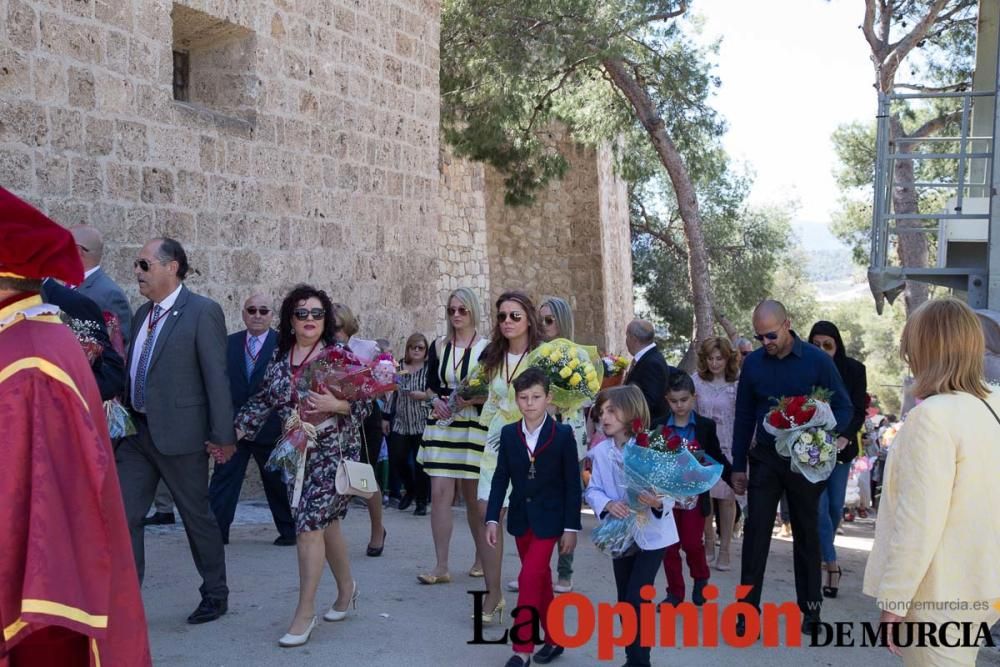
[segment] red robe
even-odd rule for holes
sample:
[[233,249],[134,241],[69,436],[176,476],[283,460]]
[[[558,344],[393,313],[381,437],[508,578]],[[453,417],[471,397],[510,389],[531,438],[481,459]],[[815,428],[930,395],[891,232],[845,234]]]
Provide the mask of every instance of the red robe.
[[0,303],[0,525],[4,526],[0,559],[0,667],[56,663],[55,650],[73,652],[58,663],[111,667],[151,666],[146,623],[115,464],[98,389],[86,357],[72,332],[44,309],[39,296],[26,295],[18,301]]

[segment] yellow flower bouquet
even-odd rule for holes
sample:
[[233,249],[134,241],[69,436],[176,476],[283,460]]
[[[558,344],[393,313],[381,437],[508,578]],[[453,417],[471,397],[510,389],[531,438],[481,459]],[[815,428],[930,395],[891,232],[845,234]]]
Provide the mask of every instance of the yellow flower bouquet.
[[596,347],[579,345],[567,339],[556,339],[541,345],[529,355],[527,361],[530,366],[539,368],[547,374],[550,380],[554,405],[564,413],[576,411],[588,401],[592,400],[601,389],[604,368]]

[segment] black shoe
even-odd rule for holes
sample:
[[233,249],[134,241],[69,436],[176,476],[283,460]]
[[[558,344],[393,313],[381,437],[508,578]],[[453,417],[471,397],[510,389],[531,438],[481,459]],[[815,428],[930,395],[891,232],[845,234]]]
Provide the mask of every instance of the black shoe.
[[821,621],[819,614],[814,613],[804,615],[801,627],[801,633],[808,635],[812,635],[814,631],[818,631],[818,628]]
[[839,590],[839,585],[842,575],[842,571],[840,567],[835,570],[828,570],[827,575],[828,585],[822,586],[822,593],[824,597],[831,598],[836,598]]
[[415,509],[414,514],[416,516],[426,516],[427,512],[427,504],[418,502]]
[[383,542],[382,546],[376,548],[371,546],[367,547],[366,555],[370,557],[378,557],[382,555],[384,548],[387,535],[387,531],[383,528]]
[[529,657],[526,661],[518,655],[514,655],[505,663],[505,667],[529,667],[531,663],[531,658]]
[[273,541],[273,545],[278,546],[296,546],[297,541],[295,536],[288,537],[280,536]]
[[699,580],[695,579],[692,595],[692,602],[697,606],[701,606],[705,604],[706,600],[704,593],[704,589],[710,581],[706,579]]
[[563,654],[564,650],[564,647],[547,643],[533,655],[534,661],[539,664],[547,664]]
[[170,525],[175,523],[175,517],[173,513],[156,512],[149,517],[143,519],[143,526],[156,525]]
[[672,594],[668,594],[661,602],[660,604],[666,604],[672,606],[676,606],[682,602],[683,602],[683,598],[680,598]]
[[199,624],[213,621],[219,618],[227,612],[228,608],[227,600],[223,599],[217,599],[205,597],[202,600],[197,609],[188,617],[187,622],[190,624]]
[[401,511],[405,511],[410,507],[413,502],[413,496],[408,493],[400,499],[398,503],[398,509]]

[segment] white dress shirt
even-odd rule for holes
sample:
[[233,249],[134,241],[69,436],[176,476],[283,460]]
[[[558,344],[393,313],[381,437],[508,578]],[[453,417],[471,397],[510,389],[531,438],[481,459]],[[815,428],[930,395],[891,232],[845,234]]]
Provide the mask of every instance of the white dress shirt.
[[[624,472],[623,455],[624,445],[619,446],[610,438],[595,446],[589,453],[592,463],[592,474],[590,482],[584,493],[585,500],[599,518],[609,502],[622,501],[626,503],[627,480]],[[672,513],[673,501],[668,498],[663,498],[662,516],[658,518],[652,512],[650,507],[644,507],[641,511],[647,515],[647,519],[640,523],[635,536],[635,542],[641,550],[654,550],[667,547],[680,541]]]
[[632,362],[633,368],[645,354],[656,347],[655,342],[648,345],[637,352],[634,356]]
[[[132,394],[133,406],[135,397],[134,392],[136,374],[143,347],[149,334],[149,326],[154,308],[151,307],[149,313],[138,328],[135,339],[132,344],[132,357],[130,361],[130,385]],[[162,308],[161,318],[154,327],[152,332],[154,349],[155,349],[156,339],[166,318],[174,316],[169,313],[182,289],[184,284],[177,286],[175,291],[156,304]]]
[[85,280],[90,277],[93,273],[101,269],[100,265],[96,265],[96,266],[88,270],[85,270],[84,275],[84,280]]

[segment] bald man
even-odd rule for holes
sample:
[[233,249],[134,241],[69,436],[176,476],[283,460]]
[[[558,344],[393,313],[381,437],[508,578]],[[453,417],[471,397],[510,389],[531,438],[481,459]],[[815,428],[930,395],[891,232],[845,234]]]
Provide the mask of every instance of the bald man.
[[131,319],[132,313],[129,302],[122,288],[109,276],[101,268],[104,245],[102,236],[97,229],[87,226],[76,226],[70,230],[75,240],[76,246],[84,267],[84,282],[79,286],[78,291],[96,303],[102,311],[108,311],[116,315],[119,321],[125,347],[127,349],[131,327]]
[[[266,469],[265,465],[281,434],[281,425],[277,414],[273,414],[255,438],[241,440],[237,445],[236,452],[229,461],[214,467],[209,488],[209,501],[222,533],[223,543],[228,544],[230,531],[246,471],[251,457],[256,461],[272,517],[279,534],[272,544],[279,546],[291,546],[296,544],[295,529],[286,488],[280,473]],[[277,333],[270,328],[275,314],[270,298],[261,294],[254,294],[245,301],[242,311],[242,316],[246,329],[228,336],[227,349],[227,367],[234,414],[238,413],[248,399],[259,390],[266,370],[277,344]]]
[[[784,306],[773,299],[759,303],[753,314],[754,338],[763,345],[744,359],[737,392],[733,433],[731,486],[738,495],[748,491],[747,519],[744,528],[740,583],[753,587],[743,600],[759,608],[775,513],[783,493],[787,494],[793,534],[793,565],[797,602],[803,616],[801,630],[808,634],[818,627],[822,602],[818,521],[819,498],[826,485],[825,481],[814,483],[791,469],[789,460],[776,453],[774,436],[759,428],[766,414],[779,398],[811,394],[817,387],[831,391],[830,405],[837,420],[836,434],[846,432],[853,415],[853,407],[833,360],[820,349],[801,340],[793,330]],[[743,635],[746,620],[738,618],[737,633]],[[848,443],[845,437],[838,437],[837,446],[840,450]]]

